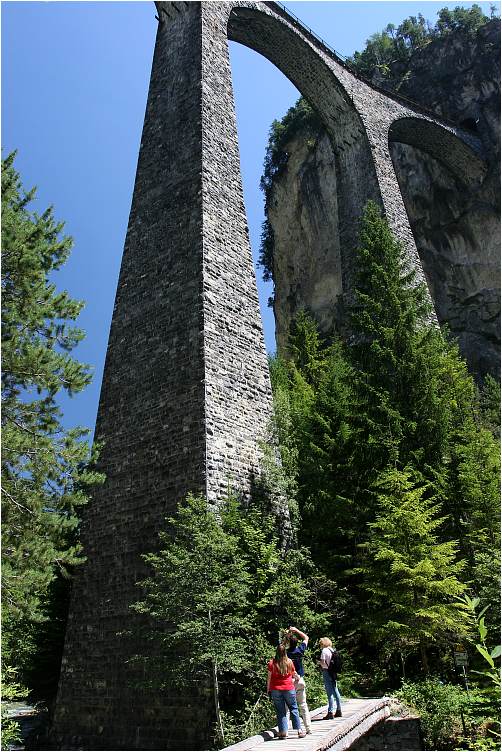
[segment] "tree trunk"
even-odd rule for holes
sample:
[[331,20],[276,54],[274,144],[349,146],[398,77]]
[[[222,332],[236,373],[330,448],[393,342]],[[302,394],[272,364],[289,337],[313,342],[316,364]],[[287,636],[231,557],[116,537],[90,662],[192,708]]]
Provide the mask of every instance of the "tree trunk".
[[406,679],[405,670],[405,659],[403,654],[401,650],[400,652],[400,656],[402,668],[402,675],[404,681]]
[[213,689],[215,708],[218,730],[222,746],[225,746],[225,740],[223,723],[220,710],[219,697],[219,687],[217,669],[217,664],[216,660],[212,659],[213,685]]
[[420,641],[420,652],[422,665],[425,675],[428,675],[429,671],[428,659],[427,656],[426,647],[423,638],[421,638]]
[[[218,731],[222,746],[225,746],[225,739],[223,723],[220,710],[219,695],[218,668],[217,662],[215,658],[211,658],[213,688],[213,693]],[[211,613],[209,610],[208,614],[209,622],[209,628],[211,633],[212,626]]]

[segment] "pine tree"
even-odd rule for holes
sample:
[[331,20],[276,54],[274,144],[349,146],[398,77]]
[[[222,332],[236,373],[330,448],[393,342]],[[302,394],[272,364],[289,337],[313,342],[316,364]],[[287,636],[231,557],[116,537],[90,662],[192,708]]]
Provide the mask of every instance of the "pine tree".
[[375,520],[369,524],[370,534],[365,550],[367,558],[361,570],[363,577],[362,588],[369,594],[363,629],[374,639],[398,646],[402,649],[416,646],[420,651],[424,672],[428,672],[427,648],[430,644],[458,639],[468,631],[467,619],[457,600],[466,587],[460,580],[466,562],[457,560],[457,542],[441,540],[441,527],[445,519],[440,516],[441,502],[426,497],[427,485],[414,481],[411,469],[398,470],[393,468],[382,472],[375,484],[378,496],[378,506]]
[[[340,342],[329,344],[323,341],[311,316],[306,311],[300,311],[293,325],[288,349],[290,360],[274,358],[271,370],[274,393],[275,422],[283,466],[294,480],[295,492],[299,513],[298,538],[300,543],[309,549],[318,569],[318,580],[326,579],[321,587],[324,601],[329,611],[336,612],[340,620],[346,619],[348,601],[342,573],[352,562],[355,532],[358,524],[357,514],[345,492],[348,480],[345,463],[354,436],[348,420],[351,410],[351,373]],[[314,584],[314,590],[318,590],[319,582]],[[327,584],[335,578],[337,584]]]
[[495,636],[500,630],[500,449],[491,432],[472,419],[464,427],[462,438],[453,448],[452,454],[449,492],[451,514],[454,518],[459,532],[458,538],[461,552],[467,561],[467,571],[471,591],[485,602],[491,604],[493,612],[491,627]]
[[61,413],[56,400],[60,391],[72,395],[83,389],[91,380],[90,368],[74,359],[69,353],[84,336],[83,332],[69,323],[76,319],[83,304],[71,299],[67,292],[58,292],[50,276],[67,261],[72,244],[71,238],[62,235],[63,224],[55,221],[51,207],[40,215],[30,212],[28,206],[35,196],[35,189],[25,193],[13,164],[15,154],[10,154],[2,163],[2,339],[3,361],[2,388],[2,559],[2,584],[4,635],[4,661],[8,661],[11,646],[20,641],[19,624],[46,619],[43,602],[57,572],[65,573],[82,559],[76,530],[79,522],[79,508],[86,502],[89,486],[102,478],[89,468],[91,452],[85,438],[88,431],[80,428],[64,431],[61,422]]
[[424,464],[433,462],[442,454],[446,439],[446,412],[449,398],[443,392],[443,357],[446,347],[442,334],[430,323],[431,309],[423,284],[417,284],[415,271],[406,268],[402,246],[393,236],[387,223],[374,203],[369,202],[363,216],[356,260],[355,297],[351,318],[353,336],[349,357],[356,371],[356,386],[361,402],[361,424],[366,437],[364,448],[366,460],[379,470],[399,459],[402,465],[417,460]]
[[[364,567],[360,566],[368,539],[369,524],[374,523],[380,506],[376,483],[387,472],[411,472],[422,489],[424,509],[436,498],[441,522],[437,530],[438,542],[452,546],[458,560],[468,560],[461,577],[478,590],[481,580],[484,588],[493,589],[498,579],[493,544],[498,538],[498,483],[493,440],[481,426],[476,386],[458,352],[457,345],[431,321],[431,310],[424,287],[417,284],[414,272],[407,269],[402,249],[375,205],[369,204],[363,216],[355,270],[355,298],[351,310],[353,335],[347,344],[327,344],[316,338],[303,313],[293,331],[289,382],[282,380],[281,389],[289,388],[290,430],[296,446],[298,499],[301,515],[300,540],[311,547],[316,562],[338,585],[338,592],[347,591],[346,627],[358,632],[365,613]],[[306,395],[304,411],[291,409],[298,395]]]
[[346,544],[344,539],[353,537],[347,531],[354,531],[358,524],[358,515],[353,506],[353,478],[349,478],[349,469],[354,445],[357,441],[357,432],[352,420],[355,398],[352,385],[353,372],[343,353],[343,349],[339,343],[334,343],[325,352],[322,370],[319,374],[311,407],[303,422],[301,434],[301,447],[299,453],[299,474],[300,509],[303,515],[304,539],[320,555],[337,558],[345,554]]
[[496,439],[500,440],[501,395],[501,386],[499,381],[488,375],[485,379],[481,390],[480,401],[481,419],[483,424],[493,435]]

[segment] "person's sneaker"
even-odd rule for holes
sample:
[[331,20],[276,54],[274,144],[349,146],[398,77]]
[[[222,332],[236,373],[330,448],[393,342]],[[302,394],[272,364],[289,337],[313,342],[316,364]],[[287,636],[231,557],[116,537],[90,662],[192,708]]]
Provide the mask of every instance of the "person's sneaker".
[[335,717],[342,717],[342,712],[341,708],[339,708],[336,710]]
[[306,732],[302,730],[301,730],[299,731],[298,732],[298,738],[304,738],[306,736]]
[[329,720],[334,719],[334,715],[333,712],[328,712],[323,718],[323,720]]

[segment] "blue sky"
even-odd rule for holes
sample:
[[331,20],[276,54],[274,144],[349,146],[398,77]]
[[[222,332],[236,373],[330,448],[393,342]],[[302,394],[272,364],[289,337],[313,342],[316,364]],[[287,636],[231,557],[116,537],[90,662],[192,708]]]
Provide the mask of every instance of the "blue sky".
[[[68,264],[54,277],[59,289],[67,289],[73,297],[87,301],[78,323],[88,333],[85,341],[74,351],[77,358],[94,366],[94,382],[84,393],[62,401],[66,425],[94,426],[111,317],[131,199],[157,24],[154,3],[146,2],[2,2],[2,145],[5,153],[18,149],[16,164],[26,188],[39,187],[35,208],[40,211],[53,203],[57,219],[66,220],[66,231],[76,241]],[[254,254],[257,258],[264,199],[258,188],[270,124],[274,118],[281,118],[300,95],[293,85],[263,57],[237,44],[230,43],[245,199]],[[303,0],[284,4],[344,56],[364,48],[365,40],[373,33],[420,12],[434,23],[439,8],[472,5],[458,2],[328,1]],[[273,315],[266,302],[271,292],[257,271],[267,350],[275,350]],[[485,13],[489,15],[490,2],[479,2]]]

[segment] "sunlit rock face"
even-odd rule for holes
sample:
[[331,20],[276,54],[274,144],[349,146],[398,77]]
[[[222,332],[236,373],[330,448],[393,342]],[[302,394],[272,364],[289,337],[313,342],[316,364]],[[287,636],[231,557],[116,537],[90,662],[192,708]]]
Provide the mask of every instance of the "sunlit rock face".
[[[396,173],[439,321],[447,324],[456,337],[472,372],[478,376],[488,373],[499,375],[500,356],[500,21],[494,19],[470,39],[460,33],[451,34],[447,40],[437,40],[415,55],[407,68],[396,65],[391,72],[392,84],[402,94],[446,117],[473,129],[483,140],[489,163],[488,173],[480,185],[468,186],[441,163],[417,148],[399,143],[389,145]],[[277,177],[269,205],[269,218],[275,237],[274,267],[276,328],[279,351],[285,347],[292,319],[299,308],[306,307],[314,313],[323,331],[345,328],[341,304],[342,288],[338,223],[337,164],[328,136],[311,129],[298,131],[287,147],[288,163]],[[375,79],[377,85],[390,87],[388,83]]]
[[275,294],[274,307],[277,345],[281,351],[286,345],[291,322],[299,308],[306,307],[313,311],[322,329],[326,331],[331,328],[342,292],[335,159],[328,136],[323,133],[317,140],[314,133],[302,131],[290,144],[290,154],[286,170],[277,181],[269,208],[269,220],[273,227],[275,238],[274,269]]

